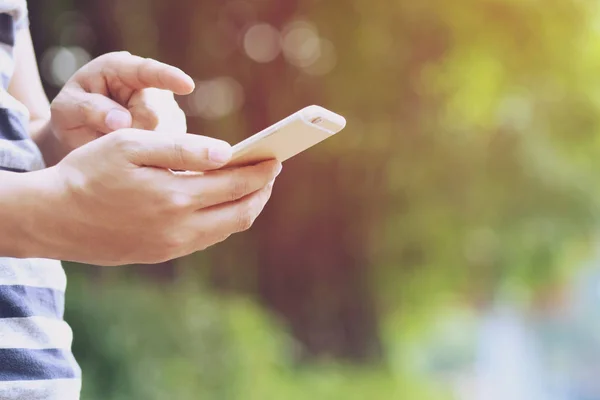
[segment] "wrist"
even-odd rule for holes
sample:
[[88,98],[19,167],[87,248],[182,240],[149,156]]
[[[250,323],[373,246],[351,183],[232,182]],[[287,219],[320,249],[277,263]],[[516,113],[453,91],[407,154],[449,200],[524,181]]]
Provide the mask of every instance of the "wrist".
[[0,240],[0,256],[19,258],[47,258],[60,259],[60,256],[52,245],[58,238],[60,230],[59,219],[55,217],[61,214],[60,207],[60,190],[57,186],[56,172],[54,168],[49,168],[44,170],[26,173],[0,172],[0,224],[0,228],[3,233]]
[[46,166],[50,167],[55,165],[63,159],[69,152],[67,148],[54,133],[50,119],[38,119],[30,122],[30,135],[42,153]]

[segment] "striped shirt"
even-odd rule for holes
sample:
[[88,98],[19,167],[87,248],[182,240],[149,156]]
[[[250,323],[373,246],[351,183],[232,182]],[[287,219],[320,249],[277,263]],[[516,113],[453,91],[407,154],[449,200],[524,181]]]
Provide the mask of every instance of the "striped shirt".
[[[0,400],[78,400],[81,384],[81,372],[71,352],[72,331],[63,319],[66,276],[59,261],[40,259],[16,259],[0,257]],[[0,0],[0,170],[20,173],[44,168],[43,159],[39,150],[27,134],[29,114],[24,106],[7,93],[7,89],[14,70],[14,56],[13,51],[16,33],[28,27],[27,11],[25,0]]]

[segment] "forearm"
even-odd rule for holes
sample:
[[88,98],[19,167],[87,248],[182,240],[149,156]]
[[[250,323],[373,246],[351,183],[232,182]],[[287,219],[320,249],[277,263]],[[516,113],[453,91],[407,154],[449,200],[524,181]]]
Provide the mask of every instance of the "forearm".
[[47,190],[51,183],[42,171],[26,173],[17,173],[0,171],[0,233],[0,257],[29,258],[52,258],[51,249],[46,248],[44,236],[57,234],[48,230],[52,224],[51,216],[56,212],[52,205],[51,192]]
[[68,149],[56,138],[57,137],[53,134],[49,119],[34,119],[29,124],[30,135],[41,151],[45,162],[48,167],[55,165],[68,154]]
[[28,30],[22,30],[17,34],[15,50],[16,60],[16,68],[11,80],[8,92],[23,104],[29,111],[30,116],[29,131],[32,138],[41,150],[47,165],[54,165],[66,155],[67,151],[60,144],[50,127],[50,104],[46,96],[40,79],[30,34]]

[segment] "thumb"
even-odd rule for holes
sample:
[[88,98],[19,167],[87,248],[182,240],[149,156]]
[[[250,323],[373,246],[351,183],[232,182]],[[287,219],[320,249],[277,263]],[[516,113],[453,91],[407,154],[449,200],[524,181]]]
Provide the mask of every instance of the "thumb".
[[130,128],[132,125],[132,117],[129,111],[118,103],[101,94],[89,93],[82,90],[71,89],[68,95],[58,101],[53,110],[61,126],[71,128],[73,127],[68,125],[86,126],[102,133],[109,133],[121,129]]
[[111,109],[107,112],[105,114],[103,121],[105,125],[108,132],[132,127],[132,117],[130,113],[125,109],[119,106]]

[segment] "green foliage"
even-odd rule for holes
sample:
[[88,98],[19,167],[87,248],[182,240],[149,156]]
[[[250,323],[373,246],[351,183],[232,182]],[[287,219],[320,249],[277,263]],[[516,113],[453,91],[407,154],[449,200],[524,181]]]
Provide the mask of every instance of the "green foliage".
[[293,355],[296,346],[282,327],[250,301],[242,298],[220,298],[195,285],[180,283],[168,288],[136,282],[124,282],[120,274],[118,280],[104,281],[102,285],[93,284],[72,272],[67,317],[76,333],[73,349],[84,372],[83,400],[154,399],[269,399],[363,399],[373,395],[388,399],[404,395],[425,400],[442,398],[415,378],[409,380],[405,369],[394,373],[381,367],[369,368],[327,362],[309,367],[295,364]]
[[534,294],[537,287],[561,278],[587,255],[588,245],[596,230],[598,209],[596,146],[600,123],[600,115],[595,94],[599,90],[596,75],[587,68],[599,62],[592,2],[519,2],[462,0],[451,4],[437,1],[423,3],[399,2],[394,6],[377,8],[365,1],[354,2],[355,11],[343,29],[331,29],[342,62],[327,84],[332,102],[347,108],[346,114],[360,121],[354,126],[351,119],[346,136],[363,136],[352,148],[343,148],[336,154],[362,160],[370,174],[385,174],[384,184],[374,187],[367,181],[355,181],[351,192],[367,204],[385,207],[370,217],[372,266],[376,266],[373,290],[387,306],[405,308],[407,296],[418,302],[433,302],[438,293],[457,292],[472,300],[491,297],[498,288],[515,282]]

